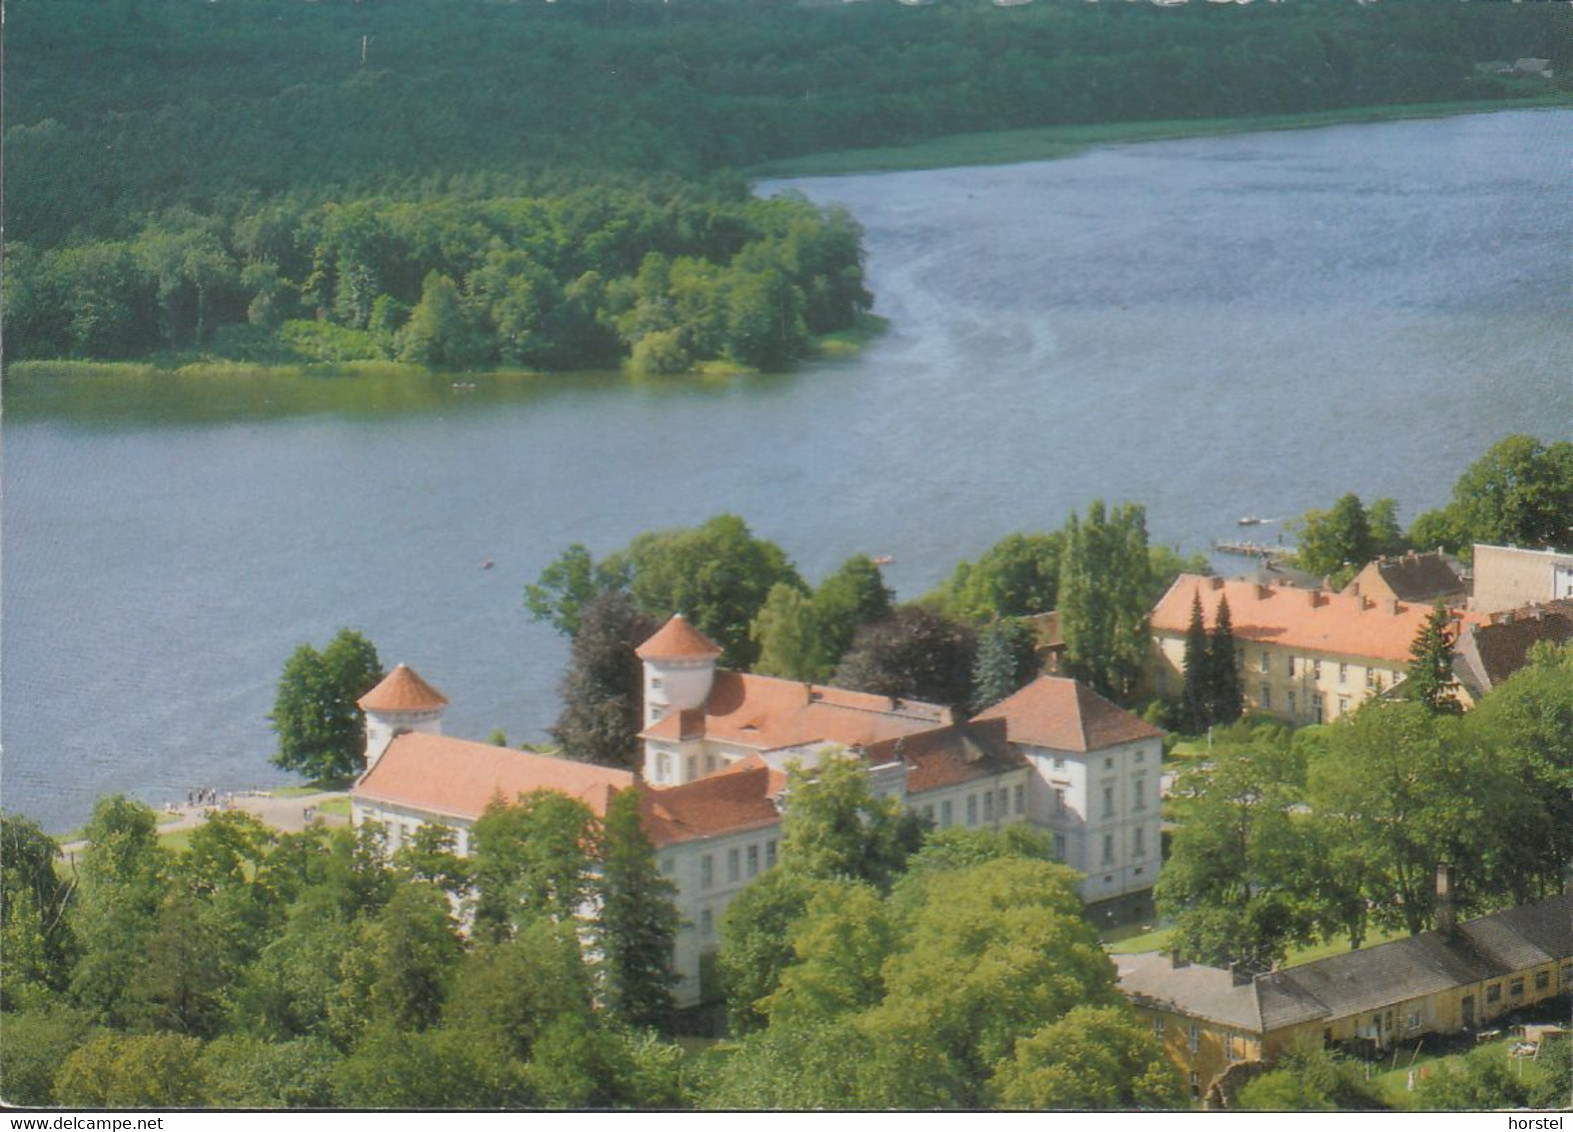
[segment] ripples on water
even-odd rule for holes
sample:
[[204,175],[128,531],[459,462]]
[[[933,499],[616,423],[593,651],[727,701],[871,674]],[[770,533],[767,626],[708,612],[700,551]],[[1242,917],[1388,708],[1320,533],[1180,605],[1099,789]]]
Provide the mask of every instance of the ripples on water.
[[855,551],[896,556],[887,578],[912,598],[1009,530],[1053,528],[1094,497],[1145,501],[1154,538],[1197,551],[1245,514],[1294,515],[1351,491],[1399,498],[1405,518],[1443,501],[1460,469],[1507,432],[1573,437],[1573,338],[1568,319],[1573,220],[1566,166],[1573,112],[1528,112],[1127,146],[1048,164],[799,181],[790,188],[848,206],[868,229],[870,283],[891,330],[861,356],[775,377],[718,382],[630,382],[616,376],[480,380],[473,394],[425,377],[212,384],[82,381],[51,389],[7,387],[4,628],[4,803],[60,831],[83,820],[98,794],[121,789],[158,802],[200,784],[231,788],[282,781],[267,765],[272,684],[291,649],[352,624],[376,640],[386,664],[408,661],[450,696],[449,734],[539,740],[555,716],[563,642],[521,614],[520,588],[571,541],[608,553],[639,532],[733,511],[785,547],[812,580]]

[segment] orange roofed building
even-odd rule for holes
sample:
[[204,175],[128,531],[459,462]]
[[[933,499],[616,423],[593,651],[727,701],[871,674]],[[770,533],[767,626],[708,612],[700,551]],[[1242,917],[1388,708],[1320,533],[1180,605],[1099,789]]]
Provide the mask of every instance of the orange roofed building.
[[1236,646],[1242,692],[1249,712],[1303,724],[1331,721],[1359,707],[1367,699],[1392,688],[1405,677],[1413,642],[1432,613],[1432,605],[1371,598],[1352,588],[1342,593],[1306,590],[1182,573],[1155,607],[1150,623],[1155,646],[1149,658],[1149,684],[1158,695],[1177,696],[1183,690],[1185,638],[1191,620],[1193,597],[1200,596],[1207,629],[1213,629],[1220,600],[1227,599]]
[[683,923],[672,956],[680,1005],[703,1001],[702,960],[717,948],[721,913],[744,886],[777,863],[788,766],[812,766],[828,754],[849,752],[864,762],[873,790],[941,827],[993,828],[1027,822],[1049,834],[1061,859],[1087,874],[1083,894],[1092,902],[1147,891],[1156,880],[1159,860],[1158,780],[1162,733],[1073,681],[1046,676],[967,723],[944,707],[716,668],[721,650],[679,615],[636,650],[644,666],[643,772],[634,773],[443,737],[438,726],[445,699],[406,668],[394,671],[405,693],[396,697],[380,686],[361,701],[368,714],[368,769],[352,791],[353,820],[381,822],[394,849],[427,821],[456,828],[460,853],[468,853],[471,826],[490,802],[546,787],[580,799],[601,815],[616,790],[638,789],[643,823],[657,851],[658,867],[674,882]]

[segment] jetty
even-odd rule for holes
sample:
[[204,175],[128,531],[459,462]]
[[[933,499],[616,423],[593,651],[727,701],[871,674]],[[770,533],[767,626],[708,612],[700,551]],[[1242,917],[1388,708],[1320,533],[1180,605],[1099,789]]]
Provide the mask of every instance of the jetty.
[[1276,563],[1282,562],[1290,558],[1294,552],[1293,548],[1250,541],[1222,540],[1213,540],[1212,547],[1215,552],[1253,558],[1263,559]]

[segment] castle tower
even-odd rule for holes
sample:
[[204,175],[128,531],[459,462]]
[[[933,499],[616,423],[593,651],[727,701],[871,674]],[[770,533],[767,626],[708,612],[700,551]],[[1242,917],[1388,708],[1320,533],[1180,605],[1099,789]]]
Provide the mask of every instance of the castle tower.
[[670,713],[696,709],[702,706],[708,697],[713,683],[716,661],[723,651],[695,628],[680,613],[674,615],[660,630],[635,650],[644,665],[644,726],[649,727]]
[[441,735],[441,715],[450,701],[405,664],[399,664],[389,675],[356,702],[366,715],[366,770],[370,769],[397,735],[415,731]]

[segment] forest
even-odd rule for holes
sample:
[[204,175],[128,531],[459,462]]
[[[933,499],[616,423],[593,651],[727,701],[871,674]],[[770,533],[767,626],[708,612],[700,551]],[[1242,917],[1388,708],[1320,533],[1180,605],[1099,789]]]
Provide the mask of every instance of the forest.
[[1026,126],[1259,116],[1400,103],[1541,98],[1556,90],[1545,78],[1494,74],[1477,63],[1549,57],[1560,85],[1573,70],[1566,5],[1290,4],[1252,6],[1041,3],[1006,9],[971,0],[920,7],[690,0],[566,0],[553,4],[393,0],[198,3],[193,0],[21,0],[7,7],[5,356],[9,358],[217,357],[269,362],[393,358],[441,369],[499,366],[564,369],[618,364],[664,373],[711,359],[775,369],[804,354],[812,336],[849,327],[866,304],[855,224],[798,202],[751,203],[737,173],[774,158]]

